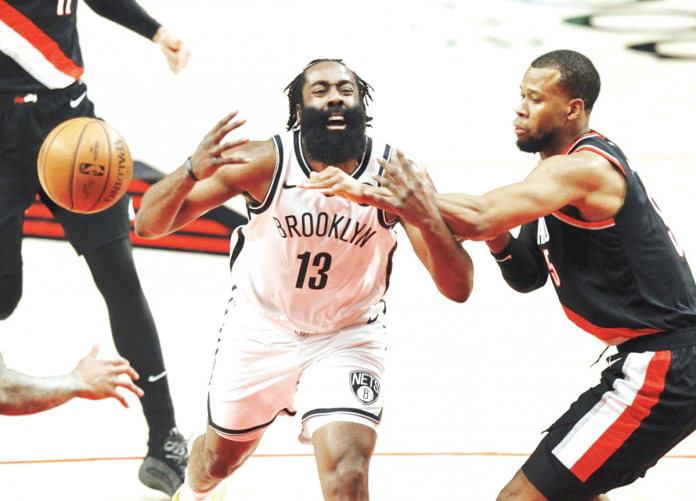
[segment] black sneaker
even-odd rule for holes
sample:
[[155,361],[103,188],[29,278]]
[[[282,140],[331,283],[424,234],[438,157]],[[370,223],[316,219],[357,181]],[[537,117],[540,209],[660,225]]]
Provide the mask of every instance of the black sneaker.
[[187,443],[183,436],[178,432],[177,428],[173,428],[160,444],[150,446],[146,457],[139,470],[139,478],[142,483],[150,488],[162,491],[172,497],[183,483],[188,457]]

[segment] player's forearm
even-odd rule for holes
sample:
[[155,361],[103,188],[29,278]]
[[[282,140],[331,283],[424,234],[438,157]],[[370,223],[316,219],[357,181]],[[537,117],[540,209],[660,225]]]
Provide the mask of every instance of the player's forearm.
[[485,240],[487,236],[491,236],[501,233],[490,224],[491,222],[486,216],[485,207],[480,197],[476,197],[462,194],[444,193],[446,194],[438,193],[436,197],[437,206],[443,218],[447,225],[453,233],[462,239],[467,240]]
[[[523,242],[525,235],[521,234],[522,240],[513,238],[508,234],[507,243],[503,248],[495,250],[491,249],[492,256],[496,261],[507,284],[513,289],[519,292],[526,293],[533,291],[543,286],[547,280],[548,270],[541,256]],[[528,228],[522,232],[529,232]]]
[[84,0],[97,14],[125,27],[151,40],[153,39],[157,31],[161,25],[146,12],[138,3],[133,0]]
[[493,238],[485,241],[492,254],[496,254],[504,250],[508,245],[511,239],[511,235],[509,231],[505,231],[505,232]]
[[172,232],[177,228],[177,217],[180,213],[187,196],[195,186],[195,182],[191,178],[183,165],[180,168],[168,175],[148,189],[142,198],[140,207],[135,217],[135,233],[142,238],[156,238]]
[[461,303],[466,301],[472,292],[474,272],[473,263],[468,253],[455,239],[451,232],[441,219],[440,222],[421,228],[421,235],[426,247],[426,266],[439,291],[450,300]]
[[41,378],[28,376],[9,369],[2,369],[0,373],[0,415],[24,415],[36,413],[56,407],[79,395],[79,383],[75,377],[70,375]]

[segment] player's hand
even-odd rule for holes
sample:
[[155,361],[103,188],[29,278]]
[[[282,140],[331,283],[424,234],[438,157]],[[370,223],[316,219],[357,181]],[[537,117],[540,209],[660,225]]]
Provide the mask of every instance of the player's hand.
[[396,155],[388,162],[381,158],[377,160],[385,171],[384,176],[374,175],[375,180],[387,190],[389,194],[372,190],[366,190],[364,196],[372,201],[371,205],[379,204],[381,208],[399,216],[404,221],[416,227],[430,226],[432,220],[441,218],[435,199],[436,190],[425,169],[419,167],[411,160],[407,158],[401,150],[397,150]]
[[[359,204],[367,203],[367,201],[364,195],[365,189],[368,185],[361,183],[341,170],[335,167],[329,167],[320,172],[312,172],[308,180],[298,186],[302,188],[315,189],[326,195],[335,195]],[[384,190],[381,191],[385,194],[389,194]]]
[[249,163],[251,160],[238,155],[234,155],[232,150],[240,146],[249,142],[247,138],[235,140],[224,143],[222,142],[226,135],[232,131],[242,126],[246,121],[245,119],[233,120],[238,115],[238,111],[234,111],[218,122],[215,126],[204,138],[199,145],[196,151],[190,158],[193,170],[196,177],[200,180],[206,179],[214,174],[218,169],[224,165]]
[[186,44],[179,38],[170,33],[166,28],[160,27],[153,38],[153,42],[157,44],[166,57],[169,68],[173,73],[178,74],[188,63],[190,56],[190,50]]
[[128,361],[120,357],[110,360],[97,360],[98,343],[92,349],[77,365],[71,374],[76,380],[78,389],[76,393],[78,397],[94,400],[110,398],[115,398],[124,406],[128,408],[129,406],[125,398],[116,390],[120,387],[127,389],[140,398],[145,393],[131,381],[139,379],[139,375],[130,365]]

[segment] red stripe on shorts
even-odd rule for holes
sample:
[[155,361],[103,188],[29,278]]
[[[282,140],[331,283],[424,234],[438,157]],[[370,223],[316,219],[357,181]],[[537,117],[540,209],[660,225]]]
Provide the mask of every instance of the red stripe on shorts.
[[664,388],[666,375],[671,361],[671,351],[661,351],[655,353],[648,365],[643,386],[638,392],[631,406],[627,407],[616,420],[572,467],[571,472],[584,482],[620,447],[640,425],[649,414],[653,406],[659,401],[659,397]]
[[69,58],[64,54],[56,42],[47,35],[30,20],[13,7],[9,5],[6,1],[0,0],[0,19],[19,35],[30,43],[57,69],[61,72],[75,79],[79,79],[84,72],[84,68],[78,66]]

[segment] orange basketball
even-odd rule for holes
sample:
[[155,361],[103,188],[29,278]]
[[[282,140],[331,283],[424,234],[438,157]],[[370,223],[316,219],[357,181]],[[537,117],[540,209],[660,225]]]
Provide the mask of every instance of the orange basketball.
[[115,204],[126,192],[133,174],[133,162],[125,141],[117,131],[100,119],[82,117],[65,121],[53,129],[44,140],[38,156],[38,175],[41,185],[50,198],[59,206],[76,213],[93,213],[101,211]]

